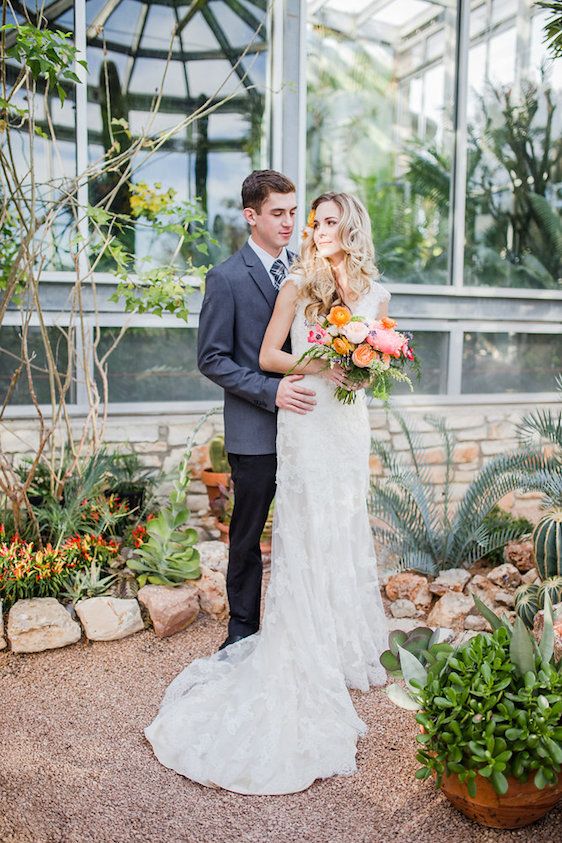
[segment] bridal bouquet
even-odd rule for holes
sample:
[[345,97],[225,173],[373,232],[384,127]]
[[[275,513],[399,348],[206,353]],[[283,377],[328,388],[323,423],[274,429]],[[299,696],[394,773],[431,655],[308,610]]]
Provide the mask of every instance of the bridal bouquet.
[[[406,382],[412,391],[411,379],[401,370],[407,365],[418,366],[411,346],[412,333],[396,331],[396,320],[385,317],[380,320],[370,321],[361,316],[354,316],[346,306],[333,306],[325,320],[312,326],[309,332],[308,341],[311,345],[300,358],[297,365],[306,359],[326,359],[331,367],[338,364],[345,370],[348,381],[369,389],[376,398],[387,400],[390,395],[392,380]],[[335,398],[346,404],[354,403],[356,396],[356,390],[338,386],[335,391]]]

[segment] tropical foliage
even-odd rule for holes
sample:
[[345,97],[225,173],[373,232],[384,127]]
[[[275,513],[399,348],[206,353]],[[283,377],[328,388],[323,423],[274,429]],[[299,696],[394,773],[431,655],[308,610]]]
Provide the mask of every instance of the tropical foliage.
[[397,411],[392,410],[409,447],[404,455],[382,442],[373,439],[372,451],[379,459],[385,472],[384,482],[373,481],[370,496],[370,511],[384,526],[375,528],[376,536],[398,556],[400,567],[431,573],[468,564],[486,556],[522,534],[520,525],[489,522],[489,515],[500,500],[508,493],[523,487],[531,491],[542,491],[545,477],[556,469],[555,457],[544,455],[540,448],[499,455],[487,462],[455,507],[452,502],[454,436],[441,418],[426,416],[424,420],[440,434],[445,458],[445,477],[442,487],[434,484],[431,477],[431,467],[426,460],[420,435],[415,433],[414,425]]

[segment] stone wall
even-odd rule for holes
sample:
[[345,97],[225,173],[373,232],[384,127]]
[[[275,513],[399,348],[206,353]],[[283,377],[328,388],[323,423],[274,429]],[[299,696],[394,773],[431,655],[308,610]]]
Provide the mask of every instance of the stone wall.
[[[478,471],[490,457],[517,446],[515,426],[524,414],[537,406],[489,404],[472,406],[421,406],[408,411],[412,429],[418,432],[426,458],[430,462],[433,481],[440,485],[445,477],[444,452],[441,437],[424,419],[424,415],[429,414],[443,417],[456,439],[454,452],[453,501],[460,498]],[[181,459],[187,438],[200,417],[200,413],[177,415],[114,415],[108,421],[104,440],[110,448],[129,446],[141,456],[145,465],[162,470],[169,478]],[[207,510],[207,499],[204,486],[196,477],[206,461],[205,442],[222,429],[222,416],[218,414],[210,417],[199,431],[193,457],[194,479],[190,489],[189,503],[194,515],[203,516]],[[0,424],[0,448],[13,459],[32,453],[38,439],[37,424],[32,420],[22,418],[6,420]],[[396,420],[380,409],[370,411],[371,425],[374,438],[391,443],[396,452],[406,452],[407,441]],[[532,520],[539,514],[537,495],[508,495],[501,504],[515,514],[525,515]],[[371,459],[371,470],[375,476],[380,475],[380,464],[374,455]],[[169,480],[164,479],[162,491],[166,491]],[[546,404],[538,406],[547,409]]]

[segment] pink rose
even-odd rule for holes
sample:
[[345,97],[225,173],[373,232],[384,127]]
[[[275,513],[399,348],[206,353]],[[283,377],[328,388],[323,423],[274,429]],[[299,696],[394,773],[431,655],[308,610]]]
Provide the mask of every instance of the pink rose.
[[369,327],[363,321],[352,321],[343,327],[341,333],[351,342],[356,345],[363,343],[369,332]]
[[309,331],[308,338],[308,342],[310,343],[322,345],[329,344],[330,340],[331,339],[326,330],[324,330],[318,323]]

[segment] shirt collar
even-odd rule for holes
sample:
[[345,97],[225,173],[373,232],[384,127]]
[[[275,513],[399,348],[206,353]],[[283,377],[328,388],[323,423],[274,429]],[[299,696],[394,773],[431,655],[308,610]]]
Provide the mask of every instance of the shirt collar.
[[289,259],[286,246],[277,258],[272,256],[258,245],[250,235],[248,240],[248,244],[260,259],[268,273],[270,273],[273,263],[277,260],[281,260],[287,268],[289,268]]

